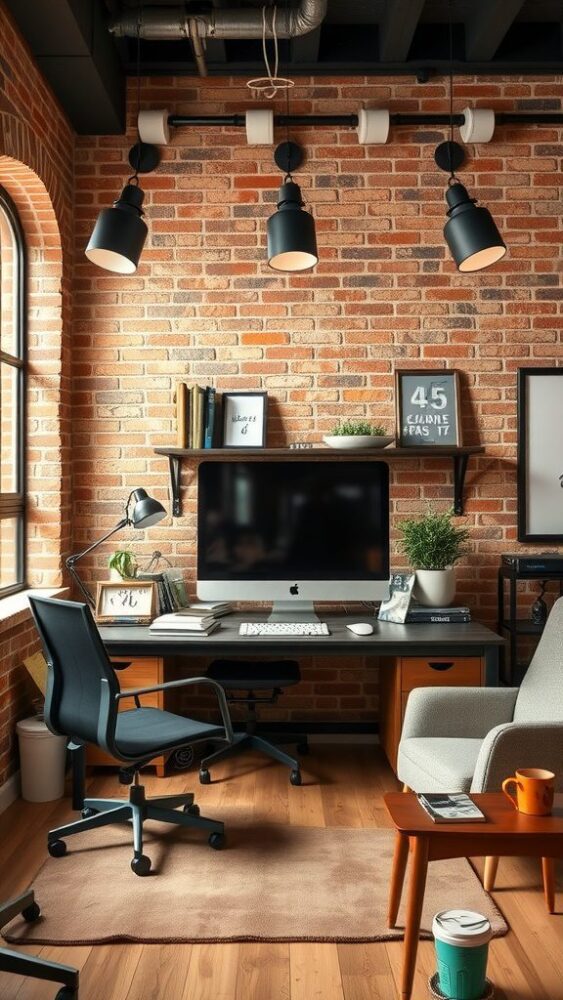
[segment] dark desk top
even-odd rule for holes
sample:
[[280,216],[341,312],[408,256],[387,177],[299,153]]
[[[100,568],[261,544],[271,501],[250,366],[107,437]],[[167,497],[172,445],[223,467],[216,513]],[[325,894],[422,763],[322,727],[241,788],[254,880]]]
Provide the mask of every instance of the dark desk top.
[[[478,622],[463,624],[410,624],[402,625],[377,621],[367,612],[357,615],[320,615],[320,619],[327,622],[331,635],[324,637],[253,637],[239,636],[238,629],[241,622],[266,621],[266,613],[235,613],[221,618],[221,626],[210,636],[171,636],[150,632],[149,627],[131,626],[100,626],[100,633],[109,653],[114,655],[159,656],[185,655],[190,652],[196,655],[237,655],[290,653],[296,655],[402,655],[482,655],[486,648],[502,646],[506,640]],[[347,624],[362,621],[374,624],[374,634],[367,636],[357,636],[346,628]]]

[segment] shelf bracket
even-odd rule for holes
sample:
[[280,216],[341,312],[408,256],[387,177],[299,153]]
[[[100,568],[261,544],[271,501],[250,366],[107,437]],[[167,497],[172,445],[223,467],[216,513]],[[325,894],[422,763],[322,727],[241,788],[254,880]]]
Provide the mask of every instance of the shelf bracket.
[[180,481],[181,471],[181,462],[179,457],[175,455],[168,455],[169,462],[170,482],[172,505],[172,515],[175,517],[181,517]]
[[464,485],[469,455],[467,454],[459,454],[453,456],[454,492],[454,513],[458,516],[463,515],[464,511]]

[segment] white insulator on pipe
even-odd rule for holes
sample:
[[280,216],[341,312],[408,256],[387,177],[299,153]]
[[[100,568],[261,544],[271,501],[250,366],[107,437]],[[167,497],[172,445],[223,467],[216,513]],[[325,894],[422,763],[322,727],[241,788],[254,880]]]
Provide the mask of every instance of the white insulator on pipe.
[[460,136],[464,143],[482,143],[489,142],[493,137],[495,125],[495,112],[490,109],[476,109],[468,107],[463,112],[465,120],[464,124],[460,127]]
[[383,144],[387,142],[389,133],[390,121],[389,111],[386,109],[365,109],[361,108],[358,113],[358,126],[357,130],[358,138],[360,144]]
[[274,117],[272,109],[255,109],[246,111],[246,134],[248,145],[272,145],[274,140]]
[[156,145],[168,145],[170,138],[170,131],[168,123],[169,112],[165,109],[157,110],[140,110],[138,117],[138,130],[141,141],[145,143]]

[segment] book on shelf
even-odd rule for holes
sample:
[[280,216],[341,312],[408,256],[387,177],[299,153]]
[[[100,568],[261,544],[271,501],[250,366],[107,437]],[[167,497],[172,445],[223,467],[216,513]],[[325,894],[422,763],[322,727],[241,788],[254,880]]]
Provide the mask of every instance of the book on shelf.
[[421,806],[435,823],[462,823],[485,822],[487,818],[466,793],[418,793],[417,797]]
[[466,623],[471,621],[471,612],[469,607],[465,606],[431,607],[411,603],[406,620],[407,623],[442,623],[446,624],[457,623]]
[[176,420],[177,434],[176,443],[177,447],[192,449],[214,448],[220,446],[220,397],[215,388],[211,386],[202,387],[196,384],[189,386],[183,382],[179,382],[176,387],[174,398],[176,410]]
[[207,449],[214,447],[215,431],[216,391],[214,387],[207,386],[205,390],[204,415],[203,447]]
[[190,399],[188,387],[184,382],[177,383],[175,398],[176,403],[177,447],[182,448],[186,448],[188,444],[189,410],[189,405]]

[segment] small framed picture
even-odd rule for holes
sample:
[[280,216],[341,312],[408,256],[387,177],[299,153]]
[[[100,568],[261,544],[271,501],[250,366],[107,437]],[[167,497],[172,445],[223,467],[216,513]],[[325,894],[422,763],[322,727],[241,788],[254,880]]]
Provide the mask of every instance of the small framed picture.
[[150,624],[156,614],[156,589],[154,581],[144,581],[124,580],[119,582],[102,582],[98,584],[96,607],[96,621],[101,624]]
[[223,437],[222,448],[256,448],[265,447],[266,443],[267,409],[267,392],[228,392],[222,394],[223,410]]
[[424,370],[396,370],[395,375],[397,434],[397,444],[401,447],[448,447],[461,445],[459,374],[456,370],[448,369]]
[[526,368],[518,368],[518,540],[522,542],[548,542],[556,544],[563,542],[563,367]]

